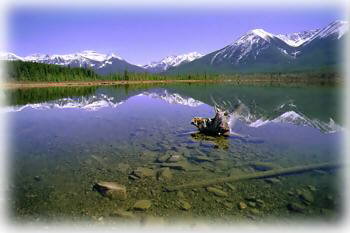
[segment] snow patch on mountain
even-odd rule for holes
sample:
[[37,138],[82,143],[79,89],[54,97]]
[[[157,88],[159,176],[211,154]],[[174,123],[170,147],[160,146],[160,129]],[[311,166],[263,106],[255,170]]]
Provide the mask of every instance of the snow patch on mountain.
[[239,63],[242,59],[246,57],[253,51],[255,57],[260,54],[261,50],[263,50],[269,47],[270,41],[275,38],[275,36],[267,32],[262,29],[255,29],[250,31],[231,44],[227,46],[221,50],[216,54],[215,54],[211,60],[211,65],[215,62],[219,62],[224,59],[228,59],[233,58],[235,63]]
[[312,30],[306,31],[298,32],[287,34],[279,34],[275,36],[282,40],[289,45],[293,47],[297,47],[301,45],[307,41],[319,31],[319,29],[314,29],[316,30]]
[[327,26],[316,33],[305,43],[302,45],[306,45],[310,43],[315,40],[320,39],[331,38],[338,39],[338,40],[342,38],[347,31],[349,26],[347,21],[344,21],[338,20],[331,23]]
[[149,96],[149,97],[163,100],[168,103],[173,104],[178,104],[187,106],[192,107],[197,107],[203,104],[203,102],[196,100],[190,97],[184,97],[177,93],[170,93],[166,90],[162,91],[164,92],[144,92],[138,95],[141,96]]
[[0,60],[12,61],[17,60],[23,60],[23,58],[19,56],[16,55],[16,54],[8,52],[0,52]]
[[143,66],[143,68],[144,68],[152,72],[157,72],[164,71],[170,68],[171,67],[179,66],[181,64],[185,63],[190,62],[203,56],[203,55],[197,52],[192,52],[190,53],[178,55],[174,55],[168,56],[161,60],[156,62],[152,62],[149,64]]

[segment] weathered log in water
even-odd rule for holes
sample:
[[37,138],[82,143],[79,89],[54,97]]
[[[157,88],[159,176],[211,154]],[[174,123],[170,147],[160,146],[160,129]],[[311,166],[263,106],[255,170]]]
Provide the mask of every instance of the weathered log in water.
[[230,134],[229,120],[230,120],[229,112],[228,111],[224,111],[217,108],[214,109],[216,113],[214,118],[210,118],[194,117],[191,122],[192,125],[196,126],[201,133],[208,135],[218,135],[229,136]]
[[341,165],[337,163],[321,163],[317,164],[302,166],[295,166],[295,167],[275,169],[262,172],[258,172],[245,175],[237,176],[232,176],[220,178],[213,179],[208,181],[196,182],[188,184],[173,186],[169,186],[165,187],[165,191],[174,191],[193,188],[204,187],[220,184],[228,182],[234,182],[243,180],[256,179],[273,177],[278,176],[288,175],[306,172],[319,169],[332,169],[339,168]]

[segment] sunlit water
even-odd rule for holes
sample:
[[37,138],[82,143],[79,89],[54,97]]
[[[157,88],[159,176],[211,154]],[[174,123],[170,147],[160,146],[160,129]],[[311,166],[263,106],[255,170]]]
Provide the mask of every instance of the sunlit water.
[[[11,169],[9,193],[11,218],[18,220],[67,220],[122,221],[126,220],[116,214],[120,209],[132,212],[136,219],[143,219],[147,216],[161,217],[157,221],[173,221],[177,219],[195,220],[205,218],[228,221],[280,219],[284,221],[293,217],[303,219],[338,219],[341,214],[342,181],[338,170],[321,170],[269,179],[248,180],[214,186],[228,194],[222,197],[209,192],[204,188],[185,189],[180,192],[166,192],[164,187],[230,176],[238,176],[262,171],[258,166],[252,166],[257,162],[265,162],[276,167],[288,167],[329,162],[341,162],[341,144],[343,136],[342,122],[339,116],[339,89],[327,87],[255,87],[226,85],[182,85],[67,88],[50,88],[7,91],[10,101],[5,109],[9,118],[11,150],[9,157]],[[233,103],[242,102],[247,109],[234,119],[231,130],[246,137],[207,137],[196,133],[196,128],[189,123],[194,116],[214,117],[212,98],[220,104],[229,101]],[[127,200],[108,199],[93,189],[93,185],[99,181],[115,181],[127,187]],[[157,177],[162,165],[156,158],[171,154],[179,155],[187,170],[170,169],[173,177],[169,180]],[[140,166],[152,169],[154,175],[134,180],[129,175]],[[146,211],[133,211],[134,202],[143,199],[150,200],[153,205]],[[188,210],[183,210],[182,200],[191,205]],[[311,199],[306,202],[302,195],[306,193]],[[198,156],[207,156],[207,161],[199,160]],[[240,208],[239,202],[246,204],[246,208]],[[290,208],[292,204],[300,208]]]

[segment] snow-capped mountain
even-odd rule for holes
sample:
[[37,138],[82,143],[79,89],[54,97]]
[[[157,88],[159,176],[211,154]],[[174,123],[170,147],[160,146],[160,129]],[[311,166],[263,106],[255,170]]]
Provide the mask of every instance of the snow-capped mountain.
[[197,52],[193,52],[189,53],[180,55],[174,55],[168,56],[161,60],[156,62],[152,62],[149,64],[143,66],[147,71],[152,72],[160,72],[165,71],[171,67],[174,67],[179,65],[182,64],[190,62],[203,56],[203,55]]
[[259,56],[263,55],[263,50],[275,50],[283,55],[289,55],[289,46],[282,40],[276,36],[272,34],[261,29],[255,29],[250,31],[231,44],[216,52],[213,55],[210,62],[212,64],[218,64],[223,62],[228,61],[233,64],[246,63],[251,59],[257,60]]
[[66,66],[74,64],[79,66],[80,67],[84,67],[86,64],[89,68],[90,67],[96,66],[97,62],[102,64],[99,64],[98,68],[101,68],[107,64],[108,64],[108,61],[114,58],[121,60],[123,60],[122,58],[112,53],[113,54],[104,54],[98,53],[94,51],[88,50],[79,53],[62,55],[55,55],[35,54],[28,56],[24,57],[24,60],[28,61],[45,63],[49,64],[66,65]]
[[90,68],[94,70],[100,74],[106,74],[118,72],[122,72],[125,70],[137,72],[144,72],[145,70],[139,66],[133,65],[129,63],[119,56],[118,56],[113,53],[109,54],[105,54],[99,53],[95,51],[90,50],[86,50],[81,52],[72,54],[58,55],[39,54],[35,54],[28,56],[24,57],[20,57],[12,53],[5,53],[1,54],[1,60],[18,60],[34,62],[67,66],[74,67]]
[[90,68],[103,75],[127,70],[133,72],[197,73],[211,72],[216,73],[249,72],[278,72],[288,70],[312,69],[320,67],[329,67],[339,64],[339,47],[348,30],[348,22],[339,20],[331,23],[324,28],[288,34],[279,34],[275,35],[262,29],[255,29],[248,32],[227,46],[204,56],[196,52],[174,56],[169,56],[157,62],[153,62],[143,66],[130,64],[122,58],[114,54],[104,54],[89,50],[78,53],[62,55],[56,55],[36,54],[24,57],[20,57],[12,53],[0,53],[0,60],[18,60],[60,65],[74,67]]
[[0,60],[12,61],[19,60],[25,60],[21,57],[16,55],[17,54],[5,52],[0,52]]
[[314,29],[316,30],[312,30],[299,32],[287,34],[280,34],[276,35],[277,37],[285,42],[289,45],[293,47],[297,47],[301,45],[307,41],[311,38],[318,32],[319,32],[319,29]]
[[329,38],[329,39],[338,40],[342,38],[348,30],[348,28],[349,26],[347,21],[344,21],[338,20],[329,24],[329,25],[322,29],[317,31],[310,39],[303,44],[303,46],[305,46],[309,44],[314,42],[316,40],[323,40]]
[[345,21],[335,21],[323,28],[302,32],[283,35],[275,35],[262,29],[255,29],[248,32],[229,45],[186,64],[182,64],[168,71],[171,73],[205,73],[203,72],[216,73],[249,72],[279,72],[289,70],[313,69],[321,67],[325,67],[336,66],[339,62],[339,48],[344,41],[343,38],[348,30],[348,23]]

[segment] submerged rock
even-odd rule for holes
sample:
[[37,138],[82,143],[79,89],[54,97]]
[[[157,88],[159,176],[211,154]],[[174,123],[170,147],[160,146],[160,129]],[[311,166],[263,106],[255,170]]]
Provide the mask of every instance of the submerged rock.
[[129,174],[128,178],[133,180],[137,180],[140,179],[140,178],[132,174]]
[[274,169],[279,168],[277,165],[267,162],[253,162],[249,164],[251,167],[258,171],[266,171]]
[[229,183],[225,183],[225,184],[230,190],[235,191],[236,189],[233,185]]
[[243,202],[239,202],[238,204],[238,208],[241,210],[248,208],[247,207],[247,205]]
[[254,196],[248,196],[244,198],[246,201],[256,202],[257,200],[258,199]]
[[96,183],[93,187],[93,189],[97,191],[103,195],[113,199],[126,200],[127,197],[126,188],[125,186],[120,184],[116,182],[110,182],[103,181]]
[[147,200],[139,200],[133,205],[133,209],[135,210],[144,211],[150,208],[152,204],[151,201]]
[[138,167],[137,169],[132,172],[132,176],[133,175],[139,178],[151,177],[154,176],[154,171],[152,169],[143,167]]
[[258,209],[254,208],[252,208],[252,210],[251,208],[249,212],[252,214],[257,215],[261,214],[260,213],[260,211]]
[[159,165],[163,167],[168,167],[172,169],[181,170],[182,170],[186,171],[190,169],[190,165],[187,162],[183,161],[179,161],[181,162],[169,163],[163,163]]
[[306,210],[305,209],[301,204],[297,203],[289,203],[287,206],[288,210],[295,212],[302,213]]
[[184,159],[183,158],[181,155],[175,154],[176,155],[171,155],[166,161],[170,163],[178,162]]
[[263,200],[259,199],[257,199],[256,202],[257,206],[260,208],[265,206],[265,202]]
[[207,187],[206,190],[211,193],[212,193],[217,196],[222,197],[228,197],[228,193],[225,192],[225,191],[212,187]]
[[299,197],[303,203],[308,205],[312,203],[313,203],[314,199],[314,198],[311,192],[307,190],[303,190],[300,194]]
[[158,156],[158,158],[156,160],[156,162],[162,163],[167,161],[168,160],[170,156],[168,155],[162,155]]
[[233,208],[233,204],[229,202],[226,202],[226,201],[222,203],[227,209],[229,209]]
[[315,192],[316,191],[316,187],[311,185],[309,185],[307,186],[310,191]]
[[184,200],[180,200],[179,202],[180,208],[181,210],[185,210],[186,211],[190,209],[191,207],[191,206],[188,202]]
[[213,162],[214,160],[206,156],[200,155],[201,156],[196,156],[192,157],[193,160],[197,162]]
[[160,169],[157,173],[157,179],[160,180],[168,181],[172,179],[173,176],[171,171],[169,167],[167,167]]
[[250,201],[246,204],[250,207],[256,207],[256,203],[252,201]]
[[125,163],[119,163],[117,166],[117,170],[123,173],[125,173],[130,169],[130,165]]
[[279,179],[275,178],[268,178],[264,179],[265,182],[271,184],[276,184],[281,182]]
[[184,193],[182,191],[178,191],[177,193],[177,197],[179,197],[181,199],[185,199]]

